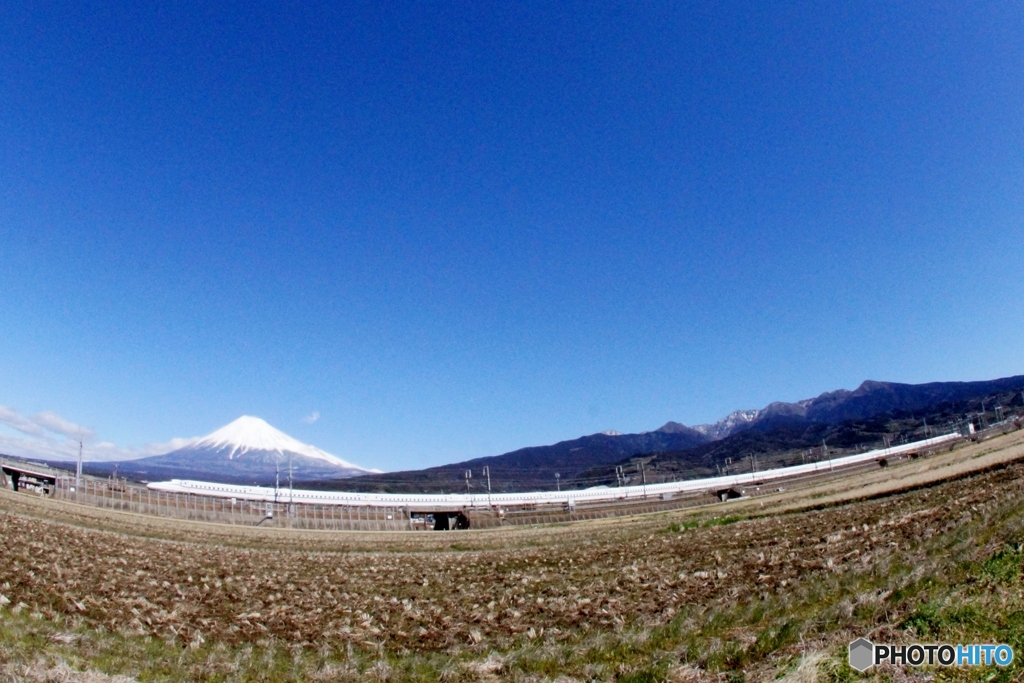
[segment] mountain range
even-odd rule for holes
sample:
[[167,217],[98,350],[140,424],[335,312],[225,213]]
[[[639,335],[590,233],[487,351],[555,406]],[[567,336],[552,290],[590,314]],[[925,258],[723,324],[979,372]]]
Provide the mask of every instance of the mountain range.
[[793,451],[820,445],[824,439],[834,447],[850,448],[880,442],[882,438],[914,438],[928,432],[929,418],[933,429],[954,416],[980,409],[979,399],[990,397],[989,410],[1000,400],[1010,407],[1023,406],[1024,375],[986,381],[907,384],[866,380],[855,390],[837,390],[793,403],[774,402],[763,408],[735,411],[716,423],[690,427],[671,420],[655,431],[632,434],[605,432],[545,446],[523,448],[508,453],[419,470],[360,476],[344,481],[305,482],[302,486],[314,488],[345,488],[358,491],[465,491],[465,471],[472,471],[470,486],[478,490],[487,484],[480,479],[484,465],[490,469],[492,491],[551,489],[564,485],[576,487],[616,483],[615,466],[624,466],[633,474],[638,456],[655,463],[651,476],[691,476],[712,474],[728,458],[736,460],[755,452],[780,465]]
[[[1024,375],[993,380],[968,382],[937,382],[916,385],[866,380],[854,391],[840,389],[794,403],[774,402],[761,409],[735,411],[716,423],[697,425],[692,429],[714,440],[719,440],[750,428],[770,428],[779,424],[797,422],[830,424],[835,425],[851,420],[864,420],[879,414],[896,410],[917,411],[945,402],[957,402],[977,397],[1024,390]],[[685,426],[670,422],[663,429],[671,425]]]
[[[634,434],[607,432],[584,436],[546,446],[527,447],[501,455],[478,458],[457,463],[424,469],[360,476],[344,482],[345,488],[356,491],[396,491],[400,492],[465,490],[465,474],[468,469],[475,478],[470,485],[477,489],[487,485],[482,478],[484,466],[489,468],[493,491],[512,491],[536,488],[555,488],[557,472],[568,481],[580,472],[596,465],[606,465],[624,460],[638,453],[687,449],[708,442],[708,437],[688,428],[680,430],[657,431]],[[343,484],[335,481],[303,482],[305,488],[331,488]]]
[[837,390],[794,403],[774,402],[762,408],[736,411],[714,423],[691,427],[671,420],[655,431],[627,434],[609,431],[547,445],[522,448],[511,452],[426,469],[387,473],[361,467],[292,438],[257,417],[245,416],[182,448],[163,455],[128,461],[85,463],[87,474],[124,476],[151,481],[182,477],[231,483],[262,484],[287,481],[290,462],[292,479],[304,488],[340,488],[359,491],[453,491],[466,489],[466,471],[473,473],[469,486],[478,490],[486,486],[484,467],[488,468],[492,491],[507,491],[616,482],[615,466],[634,466],[638,456],[667,472],[682,476],[712,472],[728,459],[754,453],[779,456],[826,441],[847,447],[874,442],[923,427],[959,413],[978,409],[978,401],[987,397],[989,410],[999,402],[1012,407],[1024,402],[1019,394],[1024,388],[1024,375],[986,381],[906,384],[865,380],[856,390]]

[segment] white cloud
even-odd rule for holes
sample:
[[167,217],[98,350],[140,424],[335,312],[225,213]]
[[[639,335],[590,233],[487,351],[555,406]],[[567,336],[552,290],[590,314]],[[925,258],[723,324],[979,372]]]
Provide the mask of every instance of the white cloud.
[[320,419],[321,415],[318,411],[313,411],[311,414],[303,418],[302,417],[302,422],[306,424],[312,424]]
[[83,440],[92,440],[96,435],[90,430],[81,426],[68,421],[51,411],[45,411],[29,418],[33,422],[48,431],[63,435],[69,438]]
[[71,443],[65,444],[44,436],[40,438],[27,437],[7,432],[0,432],[0,450],[3,454],[11,456],[62,460],[71,459]]
[[20,432],[34,436],[41,437],[45,436],[44,430],[37,424],[8,407],[0,406],[0,424],[8,426]]
[[93,431],[64,419],[52,411],[45,411],[33,416],[25,416],[8,407],[0,406],[0,452],[11,456],[50,460],[77,461],[80,439],[84,443],[83,461],[104,461],[127,460],[163,454],[183,447],[201,438],[176,438],[160,443],[149,443],[141,447],[122,447],[106,440],[99,440]]
[[144,451],[146,456],[161,456],[167,453],[181,449],[190,443],[194,443],[204,437],[201,436],[191,436],[187,438],[183,436],[178,436],[162,443],[146,443],[142,450]]
[[94,433],[89,429],[68,421],[51,411],[47,411],[31,416],[24,416],[13,409],[5,406],[0,406],[0,423],[25,434],[39,438],[51,438],[55,435],[59,435],[77,440],[90,440],[95,437]]

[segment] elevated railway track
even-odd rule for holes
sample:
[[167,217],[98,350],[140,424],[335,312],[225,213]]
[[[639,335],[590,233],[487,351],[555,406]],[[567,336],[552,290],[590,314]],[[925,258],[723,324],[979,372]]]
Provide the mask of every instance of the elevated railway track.
[[799,465],[718,477],[643,485],[572,490],[490,494],[380,494],[293,490],[238,486],[183,480],[138,485],[128,481],[85,477],[76,491],[73,476],[57,476],[50,496],[71,502],[115,510],[164,517],[229,524],[331,530],[397,531],[465,528],[467,522],[473,528],[574,521],[670,510],[709,504],[737,497],[747,498],[815,485],[826,480],[853,476],[860,472],[878,471],[879,466],[948,448],[961,438],[959,434],[946,434],[932,439]]
[[680,495],[712,494],[718,497],[734,497],[734,492],[756,487],[769,486],[774,482],[832,471],[863,463],[879,463],[887,459],[942,446],[962,437],[957,433],[950,433],[916,442],[815,462],[746,473],[662,483],[556,491],[533,491],[509,493],[467,493],[431,494],[346,492],[342,491],[282,490],[271,487],[243,486],[179,479],[147,484],[152,490],[256,501],[277,502],[283,498],[289,503],[400,508],[406,508],[426,512],[456,510],[506,509],[533,506],[563,506],[570,510],[584,505],[622,501],[658,499],[667,500]]

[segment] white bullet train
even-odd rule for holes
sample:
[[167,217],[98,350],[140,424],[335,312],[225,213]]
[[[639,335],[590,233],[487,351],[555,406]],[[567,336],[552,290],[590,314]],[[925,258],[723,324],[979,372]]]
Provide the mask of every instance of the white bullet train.
[[599,487],[577,490],[520,492],[516,493],[454,493],[448,494],[362,493],[354,492],[275,489],[271,487],[243,486],[179,479],[147,484],[153,490],[256,501],[331,505],[406,508],[413,510],[443,510],[540,505],[569,505],[672,495],[683,493],[715,492],[823,471],[933,447],[961,438],[958,433],[951,433],[916,442],[817,462],[755,472],[665,483],[616,487]]

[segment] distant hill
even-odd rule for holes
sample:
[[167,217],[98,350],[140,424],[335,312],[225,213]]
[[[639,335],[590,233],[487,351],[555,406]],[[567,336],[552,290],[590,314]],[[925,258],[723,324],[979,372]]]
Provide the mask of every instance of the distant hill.
[[554,474],[559,473],[565,483],[591,467],[620,461],[638,453],[684,449],[708,442],[707,437],[685,426],[670,423],[657,431],[634,434],[599,433],[546,446],[528,447],[500,455],[474,459],[452,464],[420,470],[361,476],[341,481],[302,482],[302,486],[309,488],[344,488],[355,491],[398,491],[407,492],[464,491],[466,486],[465,471],[471,469],[473,478],[470,483],[475,491],[487,487],[482,472],[484,465],[490,468],[492,490],[497,492],[530,489],[554,489],[556,485]]
[[[620,466],[633,484],[639,476],[641,461],[648,483],[714,475],[727,466],[736,471],[750,471],[750,456],[757,456],[759,469],[789,465],[828,457],[822,442],[831,450],[881,448],[884,438],[893,443],[909,442],[952,431],[959,420],[970,416],[976,423],[995,422],[995,406],[1001,406],[1004,416],[1019,415],[1024,407],[1024,376],[991,382],[909,385],[865,382],[856,392],[845,392],[852,400],[829,406],[827,401],[810,411],[778,410],[766,411],[752,424],[725,437],[693,448],[640,454],[616,463],[597,466],[583,472],[570,485],[577,487],[618,484],[615,467]],[[873,413],[876,409],[893,405],[897,407]],[[808,417],[808,411],[820,421]],[[856,416],[839,421],[845,415]]]
[[503,491],[555,489],[554,472],[561,474],[560,485],[573,488],[616,484],[615,465],[624,466],[627,476],[637,475],[638,460],[646,460],[650,480],[713,475],[728,457],[737,465],[750,454],[759,454],[759,466],[797,462],[802,450],[819,448],[823,439],[834,449],[876,445],[885,437],[895,439],[924,437],[924,420],[931,420],[932,428],[943,426],[950,418],[981,407],[980,398],[990,399],[989,410],[1000,400],[1007,405],[1019,405],[1024,375],[988,381],[931,383],[915,385],[866,380],[855,391],[839,390],[794,403],[775,402],[762,409],[736,411],[715,424],[692,427],[671,420],[656,431],[637,434],[596,434],[548,446],[523,448],[509,453],[420,470],[303,483],[303,487],[365,491],[465,491],[465,470],[472,470],[471,486],[478,491],[487,485],[481,478],[483,466],[490,466],[492,490]]
[[780,424],[797,423],[820,423],[834,425],[851,420],[864,420],[880,414],[898,410],[919,411],[944,402],[960,402],[978,397],[1024,391],[1024,375],[993,380],[968,382],[937,382],[916,385],[868,380],[852,391],[840,389],[794,403],[774,402],[761,409],[737,411],[716,423],[695,426],[694,430],[714,440],[722,439],[747,429],[756,428],[766,431]]

